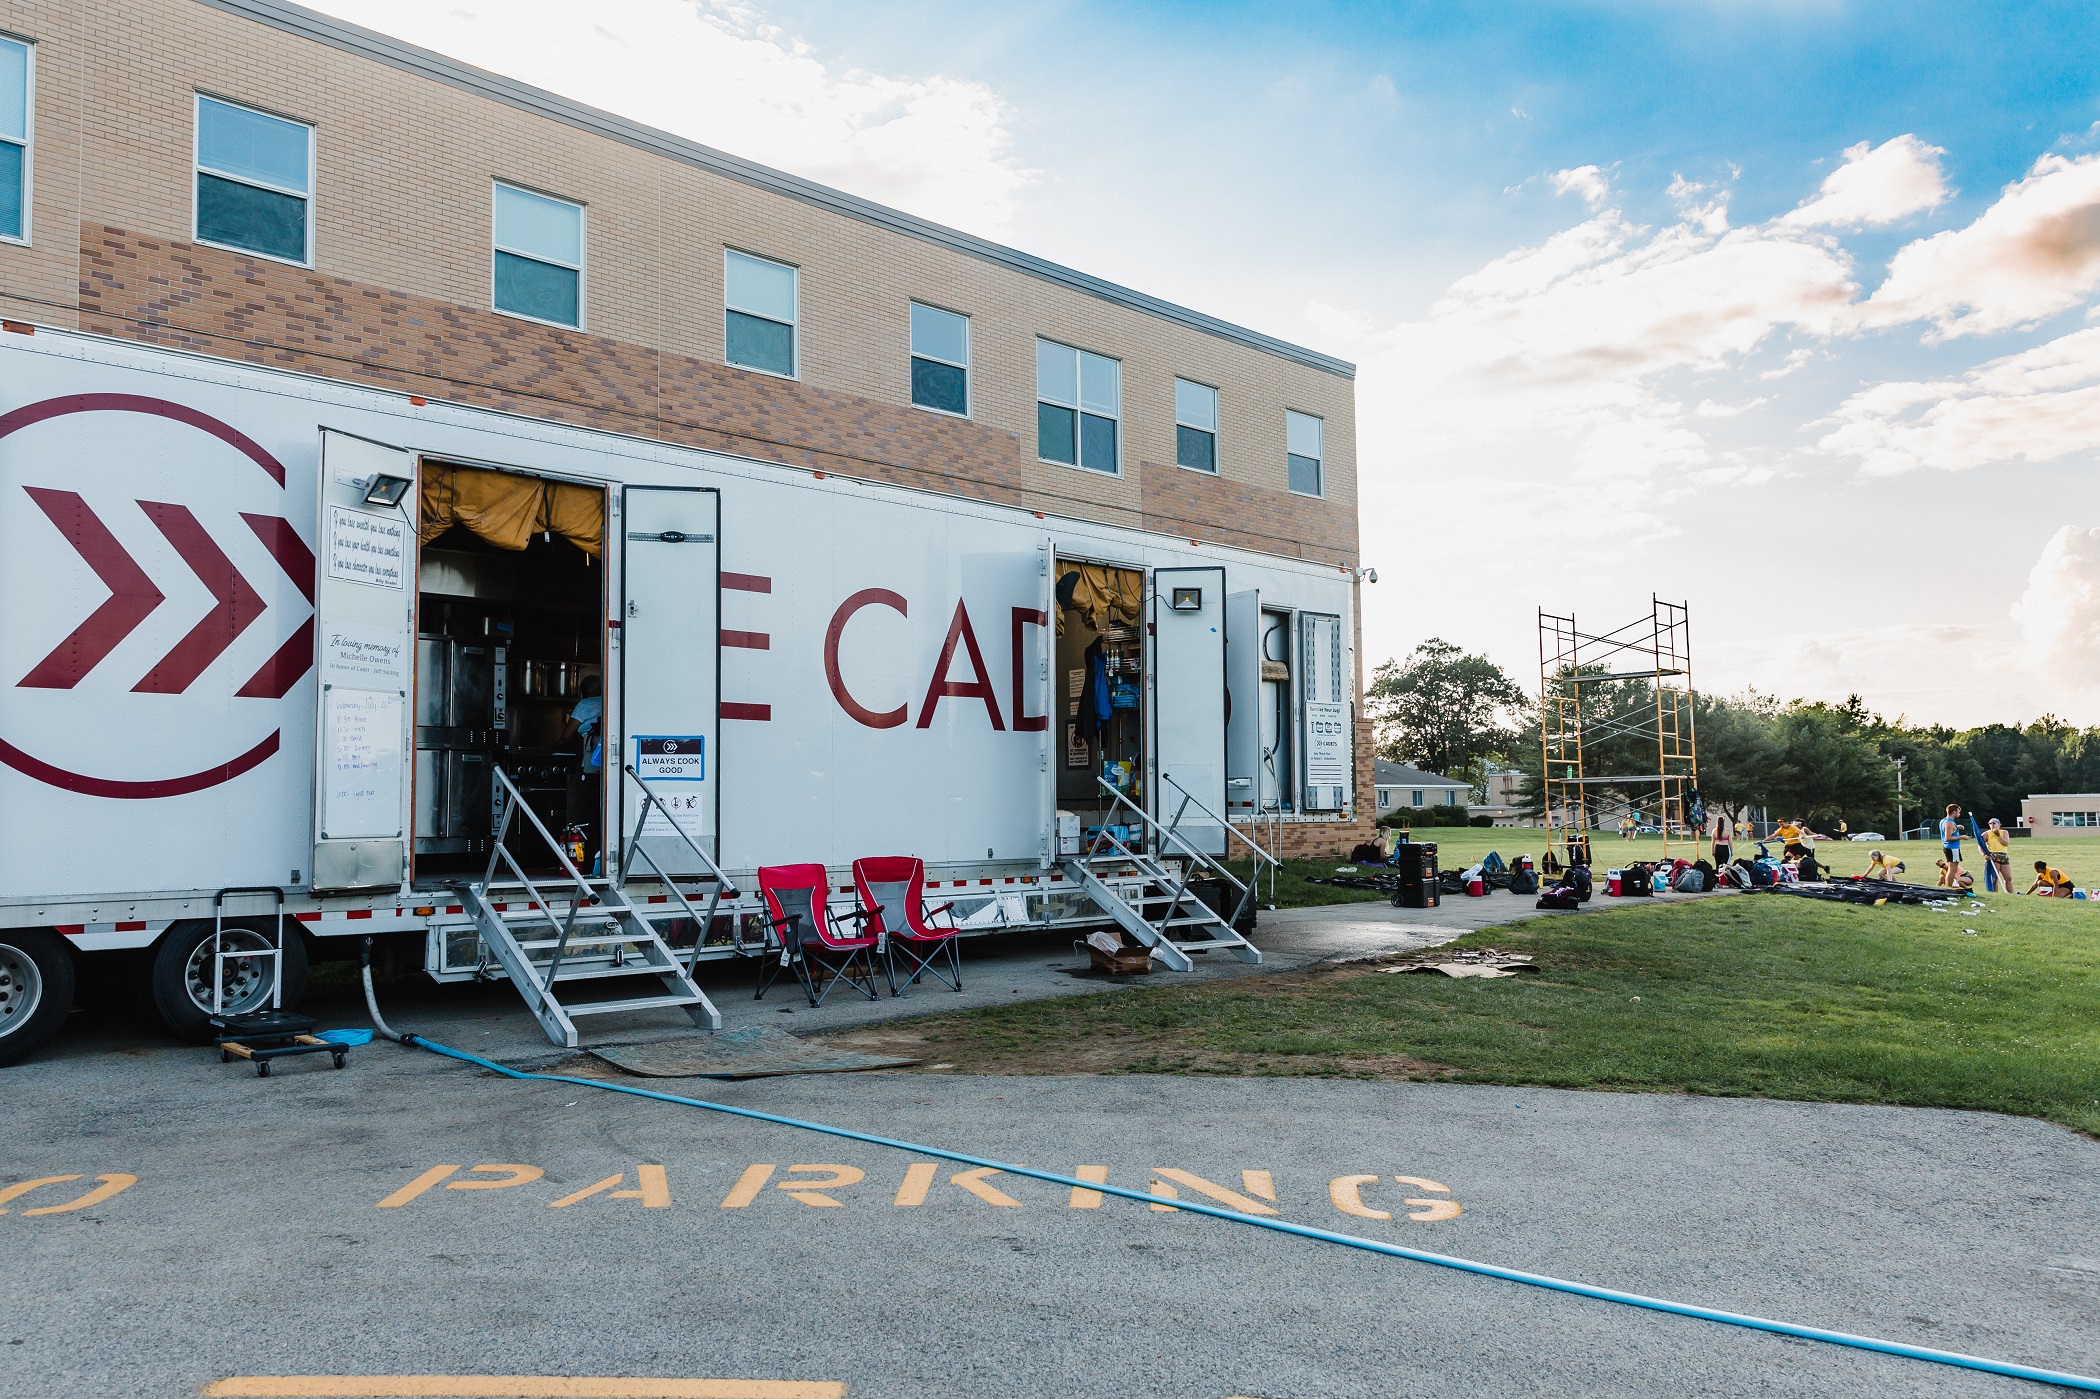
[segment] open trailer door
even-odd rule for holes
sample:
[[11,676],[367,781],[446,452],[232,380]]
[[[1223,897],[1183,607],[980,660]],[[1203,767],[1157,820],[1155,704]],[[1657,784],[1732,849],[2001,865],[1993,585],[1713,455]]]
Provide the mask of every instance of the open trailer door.
[[322,429],[318,530],[319,555],[314,603],[319,678],[312,886],[317,893],[399,888],[406,874],[411,792],[410,669],[414,652],[417,460],[413,453],[329,429]]
[[1304,806],[1309,811],[1338,811],[1348,806],[1353,782],[1353,747],[1341,617],[1329,614],[1299,613],[1304,749],[1303,780]]
[[[621,763],[633,766],[686,835],[712,858],[719,858],[720,492],[711,488],[629,486],[623,491],[623,599],[618,622],[621,757],[606,752],[606,782],[618,790],[621,839],[636,828],[642,795],[621,773]],[[700,862],[677,832],[642,830],[642,849],[667,874],[703,874]]]
[[1154,770],[1161,778],[1150,795],[1154,818],[1171,823],[1182,806],[1182,793],[1195,799],[1182,813],[1177,832],[1205,854],[1224,856],[1227,837],[1219,818],[1226,810],[1227,774],[1225,570],[1221,567],[1157,569],[1153,574],[1152,623],[1154,634]]
[[1250,820],[1259,812],[1263,742],[1261,629],[1263,618],[1258,590],[1231,593],[1226,600],[1227,740],[1226,819]]

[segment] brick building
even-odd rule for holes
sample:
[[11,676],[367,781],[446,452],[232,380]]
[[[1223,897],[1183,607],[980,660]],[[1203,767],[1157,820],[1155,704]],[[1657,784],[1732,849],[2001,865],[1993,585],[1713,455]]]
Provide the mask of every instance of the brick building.
[[[0,0],[0,315],[854,477],[890,482],[1350,568],[1359,564],[1352,365],[750,162],[275,0]],[[1324,853],[1362,839],[1372,814],[1371,742],[1358,718],[1354,813],[1283,823],[1287,853]]]

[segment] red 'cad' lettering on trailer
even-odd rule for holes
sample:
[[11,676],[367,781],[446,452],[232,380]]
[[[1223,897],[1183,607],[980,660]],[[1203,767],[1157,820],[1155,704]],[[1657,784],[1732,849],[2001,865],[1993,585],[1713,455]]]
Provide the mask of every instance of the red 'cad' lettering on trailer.
[[[110,596],[16,684],[18,688],[72,689],[154,613],[166,597],[91,507],[75,492],[29,486],[23,489],[109,591]],[[133,688],[135,694],[182,694],[269,608],[265,599],[240,572],[186,506],[139,500],[138,505],[209,592],[215,605]],[[229,781],[267,761],[281,746],[279,729],[239,755],[195,773],[162,779],[116,780],[75,773],[43,761],[0,738],[0,762],[40,782],[84,795],[137,800],[189,794]],[[287,482],[287,470],[263,447],[231,426],[194,409],[167,400],[131,394],[100,393],[57,396],[0,415],[0,438],[49,419],[90,412],[130,412],[165,418],[220,439],[260,467],[281,490]],[[312,668],[314,622],[311,616],[236,693],[238,697],[280,699]],[[243,513],[243,519],[310,605],[314,596],[315,557],[287,519]]]

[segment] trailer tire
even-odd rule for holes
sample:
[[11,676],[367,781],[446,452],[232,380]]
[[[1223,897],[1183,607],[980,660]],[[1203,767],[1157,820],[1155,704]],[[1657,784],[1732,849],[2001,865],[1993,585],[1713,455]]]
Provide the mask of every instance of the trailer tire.
[[[154,954],[149,974],[149,989],[154,1011],[167,1030],[178,1038],[200,1043],[213,1040],[210,999],[213,923],[208,920],[188,920],[171,925]],[[266,959],[229,964],[226,1009],[231,1014],[269,1008],[270,973]],[[295,1009],[304,990],[308,964],[304,935],[286,921],[282,984],[284,1009]],[[256,926],[227,922],[226,937],[235,950],[269,945],[271,920]]]
[[75,987],[75,977],[71,949],[57,933],[44,929],[0,929],[0,1065],[10,1064],[34,1052],[54,1036],[72,1009]]

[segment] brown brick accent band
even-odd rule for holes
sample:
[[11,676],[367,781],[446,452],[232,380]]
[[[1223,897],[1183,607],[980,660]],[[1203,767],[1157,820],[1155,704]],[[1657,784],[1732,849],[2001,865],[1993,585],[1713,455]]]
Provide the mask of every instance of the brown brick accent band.
[[932,414],[596,336],[289,267],[244,255],[96,224],[81,225],[79,322],[83,330],[415,394],[817,470],[1341,564],[1355,558],[1354,522],[1347,508],[1198,476],[1175,468],[1140,463],[1142,510],[1060,496],[1028,481],[1037,468],[1030,443],[979,422]]

